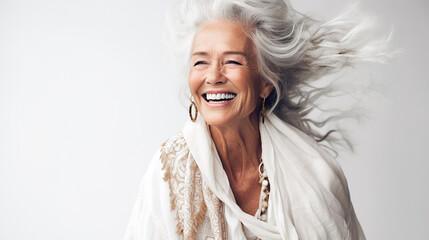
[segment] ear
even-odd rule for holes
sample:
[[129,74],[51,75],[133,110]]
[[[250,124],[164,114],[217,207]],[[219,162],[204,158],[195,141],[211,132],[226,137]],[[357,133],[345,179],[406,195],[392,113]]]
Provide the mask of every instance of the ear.
[[264,81],[263,84],[260,95],[261,98],[267,98],[273,90],[274,86],[270,83],[266,81]]

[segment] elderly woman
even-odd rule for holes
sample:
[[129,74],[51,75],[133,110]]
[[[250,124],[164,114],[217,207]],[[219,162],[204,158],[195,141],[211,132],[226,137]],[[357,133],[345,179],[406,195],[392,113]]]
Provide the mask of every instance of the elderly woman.
[[187,0],[179,2],[170,15],[170,34],[178,45],[173,45],[185,60],[191,100],[190,119],[180,134],[167,140],[153,159],[142,182],[140,191],[126,235],[126,240],[161,239],[334,239],[364,239],[364,235],[355,214],[350,198],[346,180],[340,167],[334,158],[319,146],[319,142],[329,139],[329,133],[322,133],[315,127],[323,125],[308,117],[312,109],[318,107],[314,103],[318,96],[328,92],[327,88],[311,87],[311,82],[358,60],[373,60],[375,45],[361,43],[356,37],[364,26],[348,21],[345,16],[326,23],[317,22],[294,11],[285,0]]

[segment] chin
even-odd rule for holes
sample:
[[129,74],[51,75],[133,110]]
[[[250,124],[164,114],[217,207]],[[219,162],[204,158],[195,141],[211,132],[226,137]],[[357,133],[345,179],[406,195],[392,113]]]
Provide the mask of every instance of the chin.
[[230,119],[227,117],[223,115],[217,114],[204,114],[203,117],[206,123],[211,126],[227,126],[229,122],[230,124]]

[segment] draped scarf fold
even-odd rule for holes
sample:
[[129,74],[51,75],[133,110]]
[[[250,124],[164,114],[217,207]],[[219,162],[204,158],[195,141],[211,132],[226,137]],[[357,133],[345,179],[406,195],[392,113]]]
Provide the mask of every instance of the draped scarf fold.
[[365,238],[353,209],[346,180],[342,171],[337,161],[316,143],[313,139],[281,120],[272,113],[266,116],[265,123],[260,123],[260,131],[262,146],[262,157],[270,182],[271,188],[267,222],[261,222],[254,217],[242,211],[236,203],[221,162],[207,126],[203,118],[199,116],[196,122],[188,121],[183,130],[183,136],[194,160],[200,171],[203,181],[217,198],[225,204],[224,212],[228,227],[228,233],[229,239],[240,240],[246,240],[241,224],[252,230],[254,234],[263,239],[286,239],[290,240],[303,239],[348,239],[352,240]]

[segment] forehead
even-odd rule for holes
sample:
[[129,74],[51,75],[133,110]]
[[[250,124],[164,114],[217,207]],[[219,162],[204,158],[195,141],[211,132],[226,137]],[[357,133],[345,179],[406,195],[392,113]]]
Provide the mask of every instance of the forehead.
[[200,29],[197,32],[194,39],[192,50],[192,52],[201,51],[206,52],[215,50],[224,51],[239,51],[249,53],[253,52],[253,44],[241,25],[237,23],[229,21],[221,21],[217,20],[215,21],[211,21],[202,25]]

